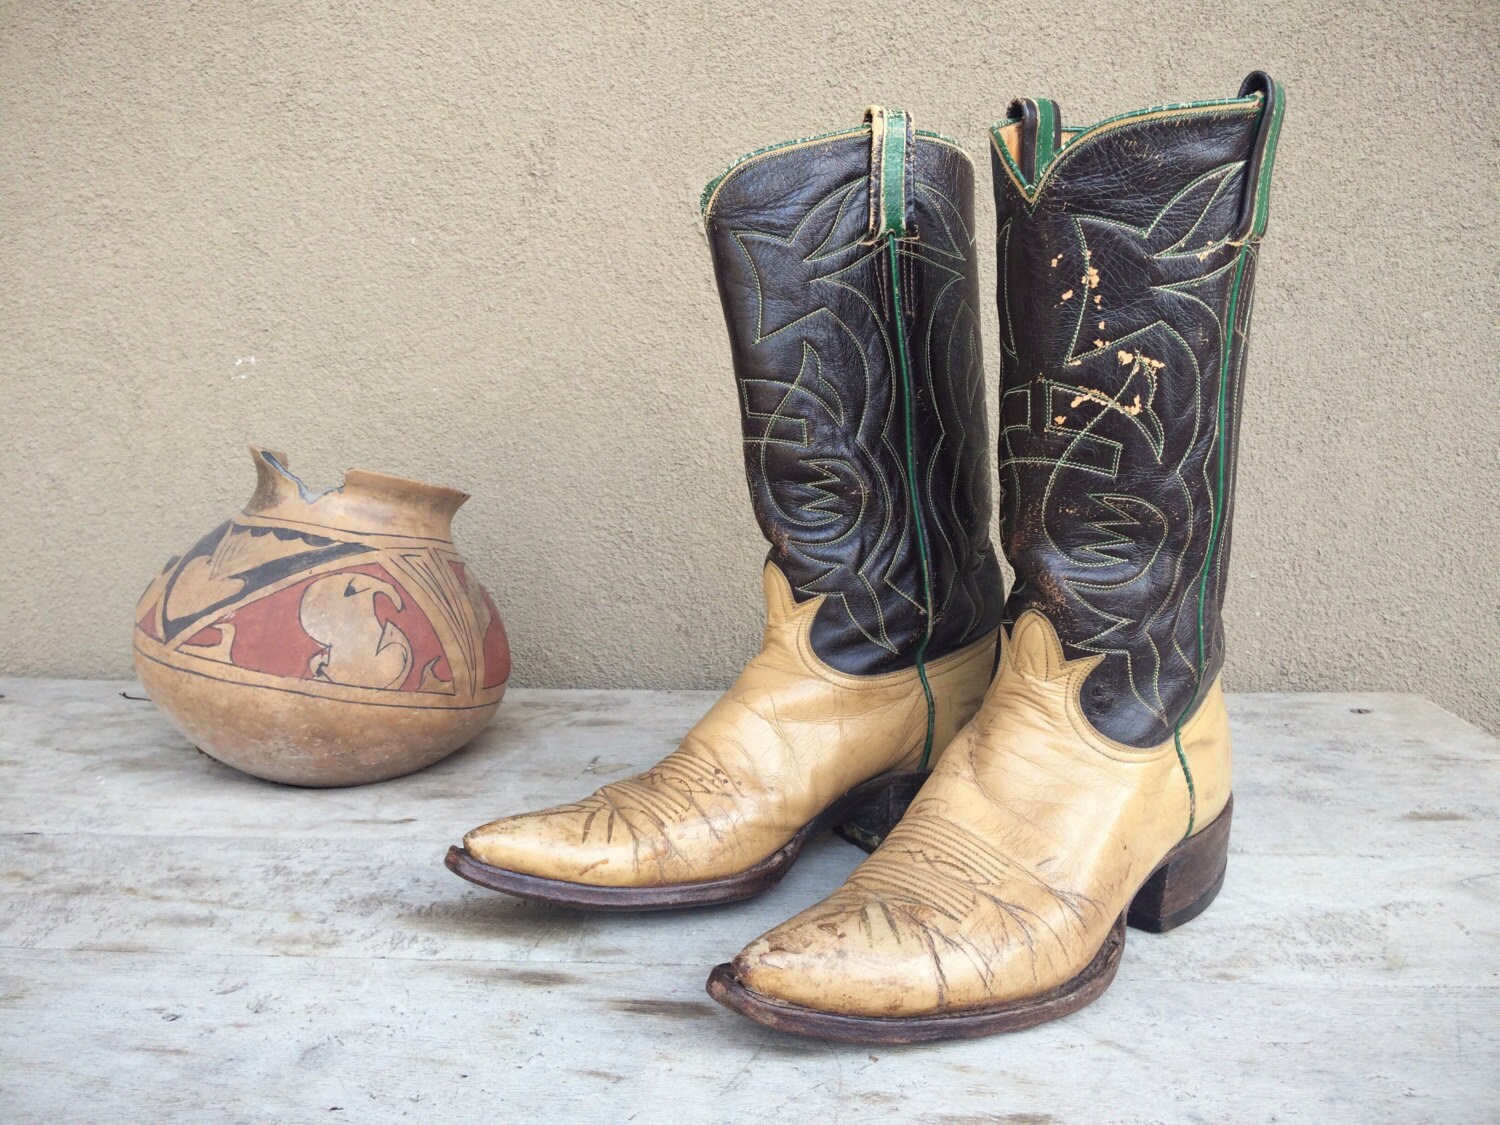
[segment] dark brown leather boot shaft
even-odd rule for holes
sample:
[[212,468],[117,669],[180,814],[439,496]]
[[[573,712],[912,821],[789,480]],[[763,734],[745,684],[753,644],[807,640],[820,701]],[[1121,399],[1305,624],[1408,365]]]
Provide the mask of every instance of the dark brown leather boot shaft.
[[787,576],[799,601],[826,594],[811,637],[818,656],[842,672],[871,674],[897,670],[958,650],[997,627],[1002,599],[998,564],[988,535],[991,504],[973,214],[974,171],[966,154],[952,141],[913,129],[904,112],[876,108],[862,126],[753,153],[737,163],[705,190],[704,210],[741,398],[747,473],[756,516],[771,547],[769,559]]
[[992,131],[1003,373],[1000,454],[1003,548],[1018,575],[1005,614],[1010,622],[1032,608],[1049,617],[1070,657],[1102,656],[1083,688],[1083,710],[1099,732],[1135,747],[1153,746],[1174,734],[1223,664],[1224,640],[1220,614],[1227,568],[1244,364],[1257,252],[1263,229],[1282,97],[1278,86],[1259,71],[1249,77],[1236,98],[1136,111],[1081,130],[1063,128],[1053,102],[1021,99]]

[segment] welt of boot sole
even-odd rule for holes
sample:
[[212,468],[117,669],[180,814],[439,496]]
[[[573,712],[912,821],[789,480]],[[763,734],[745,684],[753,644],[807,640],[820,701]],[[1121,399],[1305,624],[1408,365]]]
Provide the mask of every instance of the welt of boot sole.
[[759,994],[739,981],[730,963],[717,965],[706,983],[709,995],[724,1006],[762,1025],[789,1033],[834,1041],[875,1045],[903,1045],[985,1036],[1026,1029],[1081,1009],[1102,994],[1115,977],[1122,956],[1126,925],[1159,934],[1193,919],[1209,906],[1223,886],[1233,803],[1232,795],[1220,815],[1199,833],[1173,847],[1143,883],[1127,909],[1116,920],[1099,951],[1081,972],[1049,992],[1033,997],[949,1013],[904,1017],[849,1016],[805,1007]]
[[710,880],[650,886],[603,886],[536,876],[483,863],[462,847],[450,846],[444,863],[452,872],[477,885],[527,900],[582,909],[602,911],[641,911],[674,909],[736,902],[763,893],[778,884],[812,839],[895,791],[903,794],[927,775],[900,772],[882,775],[856,786],[801,828],[790,841],[767,858],[741,872]]
[[1037,996],[983,1008],[972,1008],[958,1012],[906,1017],[853,1016],[822,1011],[773,999],[751,990],[739,981],[731,964],[720,964],[710,973],[707,993],[720,1004],[762,1025],[782,1032],[830,1041],[870,1045],[898,1046],[980,1037],[1022,1030],[1065,1016],[1091,1003],[1108,988],[1118,970],[1125,939],[1125,918],[1119,916],[1100,949],[1085,969],[1062,985]]

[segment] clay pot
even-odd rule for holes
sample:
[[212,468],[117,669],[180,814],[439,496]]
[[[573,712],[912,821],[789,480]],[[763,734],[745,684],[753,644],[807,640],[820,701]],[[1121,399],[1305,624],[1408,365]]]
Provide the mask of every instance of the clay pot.
[[497,711],[510,671],[509,644],[496,606],[451,544],[451,518],[468,497],[464,492],[355,469],[339,488],[315,493],[289,472],[285,455],[251,446],[259,484],[244,510],[206,535],[184,555],[171,558],[138,603],[134,641],[136,672],[150,697],[194,745],[228,765],[268,780],[308,786],[341,786],[388,779],[425,767],[471,741]]

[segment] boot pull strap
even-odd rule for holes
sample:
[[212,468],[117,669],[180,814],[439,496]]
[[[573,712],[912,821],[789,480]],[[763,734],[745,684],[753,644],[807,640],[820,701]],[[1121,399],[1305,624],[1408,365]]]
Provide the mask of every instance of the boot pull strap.
[[1263,71],[1255,71],[1246,78],[1239,91],[1239,97],[1258,95],[1262,100],[1261,115],[1253,143],[1248,168],[1247,187],[1242,203],[1235,242],[1242,242],[1261,238],[1267,226],[1270,186],[1276,147],[1285,107],[1285,93],[1283,87]]
[[1061,121],[1056,101],[1042,98],[1025,98],[1013,101],[1008,110],[1008,117],[1021,122],[1018,166],[1025,181],[1034,185],[1040,172],[1045,169],[1061,146]]
[[871,128],[871,149],[869,195],[869,225],[867,241],[873,243],[888,235],[897,240],[912,240],[918,237],[915,215],[914,184],[910,166],[915,151],[913,126],[909,115],[904,110],[871,105],[866,111],[865,120]]

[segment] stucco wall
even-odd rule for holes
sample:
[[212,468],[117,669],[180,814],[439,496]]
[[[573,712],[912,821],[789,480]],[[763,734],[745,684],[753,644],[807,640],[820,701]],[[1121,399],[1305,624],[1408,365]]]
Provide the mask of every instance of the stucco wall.
[[458,485],[475,494],[457,523],[460,541],[508,615],[520,684],[719,686],[758,642],[760,543],[741,477],[737,406],[696,198],[704,182],[745,149],[855,121],[869,101],[899,105],[972,146],[988,183],[984,128],[1021,92],[1057,97],[1070,124],[1157,102],[1232,95],[1246,70],[1263,65],[1291,92],[1256,306],[1231,582],[1229,686],[1239,689],[1383,688],[1415,691],[1499,729],[1496,350],[1497,10],[1493,2],[1074,5],[1036,0],[1003,6],[956,0],[918,5],[626,3],[63,4],[9,1],[0,10],[0,375],[3,381],[0,672],[74,676],[128,674],[131,607],[152,571],[249,496],[248,436],[285,449],[311,480],[330,484],[351,464]]

